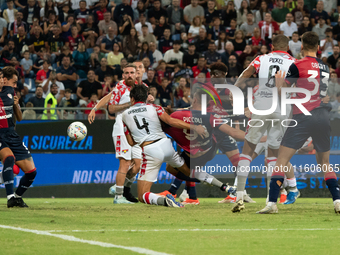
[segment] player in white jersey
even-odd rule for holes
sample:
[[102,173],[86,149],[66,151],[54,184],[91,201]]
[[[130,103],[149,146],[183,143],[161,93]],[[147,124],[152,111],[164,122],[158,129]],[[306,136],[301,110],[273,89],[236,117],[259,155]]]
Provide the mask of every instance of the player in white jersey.
[[[281,124],[281,120],[286,119],[288,116],[281,116],[280,101],[274,112],[266,116],[255,114],[256,110],[268,110],[272,108],[273,101],[278,99],[278,94],[272,94],[276,91],[275,82],[275,76],[276,72],[281,70],[287,72],[291,64],[296,60],[287,53],[288,47],[288,38],[282,35],[278,35],[273,39],[272,46],[272,52],[268,54],[258,56],[247,68],[240,76],[234,86],[242,87],[245,84],[244,81],[255,73],[258,73],[259,79],[259,87],[257,91],[254,95],[254,109],[249,107],[252,113],[251,118],[252,119],[251,126],[248,125],[243,149],[237,169],[237,192],[236,205],[233,207],[232,212],[239,212],[245,208],[243,202],[244,191],[246,182],[250,169],[250,165],[254,151],[262,136],[267,130],[268,156],[267,160],[269,169],[272,169],[275,165],[281,140],[284,133],[284,128]],[[271,171],[268,171],[268,175],[271,176]]]
[[[162,129],[160,120],[171,126],[181,129],[190,129],[191,125],[181,120],[172,118],[166,113],[162,107],[151,104],[146,104],[147,94],[147,89],[143,86],[137,86],[132,89],[130,94],[132,107],[124,111],[122,115],[122,119],[128,130],[126,135],[130,145],[138,144],[142,149],[143,158],[141,168],[138,179],[138,197],[139,201],[150,204],[160,205],[174,207],[183,207],[180,203],[175,202],[173,196],[169,195],[163,197],[150,192],[153,182],[157,181],[158,172],[163,162],[166,162],[173,167],[178,168],[184,167],[184,171],[189,171],[189,169],[185,164],[184,160],[174,149],[171,141],[164,133]],[[195,130],[200,134],[204,134],[206,129],[201,126],[195,126]]]

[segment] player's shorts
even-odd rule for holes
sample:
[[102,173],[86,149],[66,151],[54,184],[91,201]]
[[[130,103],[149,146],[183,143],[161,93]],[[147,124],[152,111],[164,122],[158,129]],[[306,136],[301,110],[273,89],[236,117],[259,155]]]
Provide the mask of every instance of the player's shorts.
[[263,143],[259,143],[257,144],[255,149],[254,152],[255,153],[258,155],[263,154],[261,153],[265,152],[265,157],[267,157],[267,142],[261,142]]
[[135,145],[131,148],[132,154],[132,159],[142,159],[142,148],[137,144]]
[[130,160],[134,158],[139,159],[143,158],[142,157],[142,148],[138,145],[134,145],[132,148],[129,144],[127,140],[125,135],[120,135],[122,136],[113,136],[113,140],[115,145],[116,154],[116,158],[123,158],[126,160]]
[[[258,144],[261,138],[267,130],[267,142],[268,146],[272,149],[279,149],[281,141],[285,131],[285,127],[282,126],[281,123],[282,120],[286,119],[286,116],[283,116],[279,113],[275,112],[271,114],[263,116],[254,114],[252,114],[251,119],[247,122],[251,124],[251,127],[249,124],[246,131],[245,139],[249,142],[253,144]],[[277,121],[271,121],[271,119],[275,119]]]
[[206,153],[203,155],[196,158],[191,157],[188,155],[189,153],[185,151],[182,151],[181,156],[184,160],[186,164],[190,169],[191,170],[195,170],[197,166],[201,167],[205,166],[207,163],[208,162],[214,158],[216,154],[217,148],[216,144],[214,144],[212,148]]
[[[301,148],[309,137],[312,137],[314,147],[317,152],[325,152],[330,150],[330,135],[331,129],[330,122],[330,118],[328,109],[323,107],[317,108],[309,112],[313,115],[307,115],[301,114],[293,115],[293,119],[297,121],[297,125],[294,127],[288,127],[281,144],[286,147],[292,148],[297,150]],[[294,125],[296,123],[292,122],[290,125]]]
[[218,149],[224,154],[227,152],[235,150],[239,149],[238,148],[237,143],[235,139],[221,131],[217,130],[213,132],[216,139]]
[[159,170],[163,162],[165,162],[175,168],[181,167],[184,163],[184,159],[180,157],[178,153],[173,148],[171,140],[168,138],[163,138],[152,143],[147,145],[142,148],[142,157],[141,168],[139,174],[138,180],[148,181],[149,182],[156,182],[158,176]]
[[27,147],[23,143],[21,138],[14,129],[15,128],[9,128],[5,130],[0,129],[0,150],[4,149],[5,148],[9,148],[13,153],[15,157],[15,160],[18,161],[26,159],[31,157],[31,155]]

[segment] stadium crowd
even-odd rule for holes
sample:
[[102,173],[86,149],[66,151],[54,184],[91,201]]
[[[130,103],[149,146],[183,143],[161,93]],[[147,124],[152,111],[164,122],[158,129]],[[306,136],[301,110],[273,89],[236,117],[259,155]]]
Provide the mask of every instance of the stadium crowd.
[[[220,61],[228,66],[228,82],[234,83],[241,73],[257,55],[265,54],[271,51],[271,40],[278,34],[283,34],[290,38],[289,46],[291,55],[298,59],[302,57],[300,36],[307,31],[315,31],[320,37],[320,50],[317,54],[331,70],[328,93],[334,109],[339,109],[340,99],[340,50],[338,44],[340,40],[340,0],[296,0],[234,0],[114,0],[109,2],[105,0],[7,0],[1,1],[0,30],[0,66],[13,65],[19,72],[20,76],[17,88],[21,106],[33,107],[24,111],[24,118],[43,118],[43,110],[34,110],[34,107],[59,106],[64,107],[94,107],[97,101],[111,91],[122,77],[122,70],[124,66],[136,60],[141,60],[145,67],[143,81],[149,85],[150,91],[160,106],[185,107],[190,105],[190,78],[203,83],[210,78],[209,68],[211,64]],[[72,110],[66,110],[63,118],[72,118]],[[334,118],[339,118],[340,114],[335,114]]]

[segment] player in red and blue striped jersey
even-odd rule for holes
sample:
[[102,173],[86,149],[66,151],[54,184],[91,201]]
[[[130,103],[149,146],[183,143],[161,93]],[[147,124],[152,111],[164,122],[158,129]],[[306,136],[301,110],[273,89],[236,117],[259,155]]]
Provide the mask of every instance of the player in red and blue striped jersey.
[[[269,197],[269,201],[266,207],[257,213],[264,214],[279,212],[276,205],[278,195],[284,179],[283,165],[285,167],[295,153],[305,142],[310,137],[312,137],[318,163],[324,173],[326,183],[333,197],[334,208],[336,213],[340,213],[340,193],[336,175],[329,163],[330,147],[330,119],[329,112],[331,108],[326,104],[322,102],[322,98],[326,96],[329,76],[329,68],[319,59],[316,56],[318,49],[319,36],[313,32],[306,32],[302,37],[302,47],[305,57],[292,64],[289,69],[285,81],[285,72],[278,72],[275,76],[278,89],[294,85],[298,88],[303,88],[309,91],[311,96],[310,100],[301,104],[312,115],[307,115],[301,107],[293,106],[293,119],[297,125],[288,128],[282,140],[277,161],[270,184]],[[307,96],[303,93],[297,93],[291,98],[303,98]]]

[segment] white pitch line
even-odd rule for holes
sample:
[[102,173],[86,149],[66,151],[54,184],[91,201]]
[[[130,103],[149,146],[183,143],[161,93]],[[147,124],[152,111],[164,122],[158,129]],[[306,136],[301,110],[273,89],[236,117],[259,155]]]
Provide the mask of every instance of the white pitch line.
[[142,254],[153,255],[169,255],[169,254],[138,247],[131,247],[119,245],[114,245],[114,244],[97,241],[87,240],[77,238],[73,236],[57,234],[53,234],[47,231],[34,230],[4,225],[0,225],[0,228],[20,231],[32,233],[36,234],[41,235],[49,236],[59,238],[68,241],[83,243],[100,246],[102,247],[109,248],[116,248],[123,249],[131,251]]
[[275,231],[332,231],[330,230],[340,231],[340,228],[306,228],[298,229],[290,228],[284,229],[277,228],[273,229],[152,229],[148,230],[138,229],[127,230],[111,229],[87,230],[51,230],[45,231],[50,233],[57,232],[109,232],[168,232],[172,231],[181,232],[197,232],[201,231],[205,232],[222,231]]

